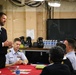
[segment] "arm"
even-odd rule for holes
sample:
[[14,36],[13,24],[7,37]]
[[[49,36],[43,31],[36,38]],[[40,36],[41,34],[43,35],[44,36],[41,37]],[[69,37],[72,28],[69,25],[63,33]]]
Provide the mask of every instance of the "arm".
[[2,47],[2,43],[0,39],[0,49]]
[[9,56],[10,55],[6,54],[6,64],[5,65],[6,67],[14,65],[14,62],[13,64],[9,64]]
[[12,64],[6,64],[5,66],[7,67],[15,65],[14,63]]
[[22,59],[19,60],[16,62],[10,65],[21,64],[27,64],[28,62],[28,60],[20,60]]
[[28,60],[26,56],[24,55],[25,54],[21,52],[21,57],[23,65],[24,64],[28,64]]
[[[12,66],[16,64],[16,62],[10,64],[10,60],[11,52],[10,54],[11,51],[4,56],[6,56],[6,60],[5,65],[7,67]],[[12,58],[11,57],[11,59],[12,59]]]
[[11,66],[18,64],[27,64],[29,62],[26,60],[22,61],[24,60],[20,60],[18,61],[17,61],[11,64],[7,64],[5,65],[6,67]]
[[1,34],[2,40],[1,39],[2,43],[1,41],[2,47],[7,47],[12,46],[12,42],[8,41],[7,40],[7,33],[6,29],[2,28],[2,36]]

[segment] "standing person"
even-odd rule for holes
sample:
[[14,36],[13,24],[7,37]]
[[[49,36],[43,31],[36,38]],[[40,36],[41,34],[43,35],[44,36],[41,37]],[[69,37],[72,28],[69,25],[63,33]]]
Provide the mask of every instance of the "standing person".
[[41,73],[40,75],[71,75],[71,74],[70,70],[68,66],[64,64],[61,64],[62,61],[64,56],[64,53],[62,48],[58,46],[51,48],[50,51],[49,57],[50,61],[50,65],[49,65],[45,67],[44,68]]
[[10,50],[10,52],[6,54],[6,67],[18,64],[18,65],[21,64],[27,64],[28,63],[28,59],[26,57],[23,52],[20,52],[19,47],[20,49],[21,41],[19,38],[15,38],[13,42],[13,46]]
[[4,68],[5,66],[5,62],[6,60],[5,55],[7,52],[7,48],[10,46],[12,46],[12,43],[8,41],[7,40],[7,33],[5,28],[3,28],[4,25],[6,21],[7,17],[5,13],[1,12],[0,13],[0,68]]

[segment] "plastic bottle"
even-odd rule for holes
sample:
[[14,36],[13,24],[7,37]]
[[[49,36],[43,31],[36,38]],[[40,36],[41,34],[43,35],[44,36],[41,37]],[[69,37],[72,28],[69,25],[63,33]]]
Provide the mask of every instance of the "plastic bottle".
[[53,39],[51,42],[51,47],[53,47]]
[[20,75],[19,65],[18,67],[17,65],[16,71],[16,75]]

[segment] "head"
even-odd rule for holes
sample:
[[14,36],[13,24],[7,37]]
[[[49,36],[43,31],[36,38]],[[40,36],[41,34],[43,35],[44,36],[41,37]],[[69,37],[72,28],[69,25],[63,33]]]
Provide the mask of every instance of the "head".
[[61,63],[63,59],[64,55],[64,53],[63,49],[59,46],[54,46],[56,47],[52,47],[50,50],[49,57],[50,55],[49,59],[50,57],[50,63],[51,61],[55,63],[57,63],[55,62]]
[[6,14],[2,12],[0,12],[0,26],[4,26],[5,22],[6,22],[7,18]]
[[[72,38],[75,40],[75,44],[76,42],[76,38]],[[75,46],[75,49],[74,49],[76,53],[76,45]]]
[[59,46],[63,48],[64,52],[65,55],[66,53],[66,45],[60,42],[59,42],[55,45],[58,46]]
[[64,43],[66,46],[66,51],[67,53],[73,51],[75,48],[76,43],[74,39],[66,39],[65,38]]
[[13,47],[15,51],[18,51],[20,47],[21,43],[21,40],[19,38],[15,38],[13,42]]

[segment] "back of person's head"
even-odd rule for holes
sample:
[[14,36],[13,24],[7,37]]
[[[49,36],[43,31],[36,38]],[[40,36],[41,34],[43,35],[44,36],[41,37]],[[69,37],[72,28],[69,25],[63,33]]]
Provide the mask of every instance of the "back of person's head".
[[55,63],[58,62],[62,62],[64,56],[64,52],[62,48],[59,46],[54,46],[56,47],[52,47],[50,50],[50,55],[49,53],[50,58],[50,62],[51,61]]
[[76,43],[74,39],[68,38],[69,39],[65,39],[68,43],[68,45],[72,47],[74,50],[76,46]]
[[15,38],[13,42],[20,41],[21,42],[20,38]]
[[59,46],[63,48],[64,52],[65,55],[66,53],[66,45],[60,42],[59,42],[55,45],[58,46]]

